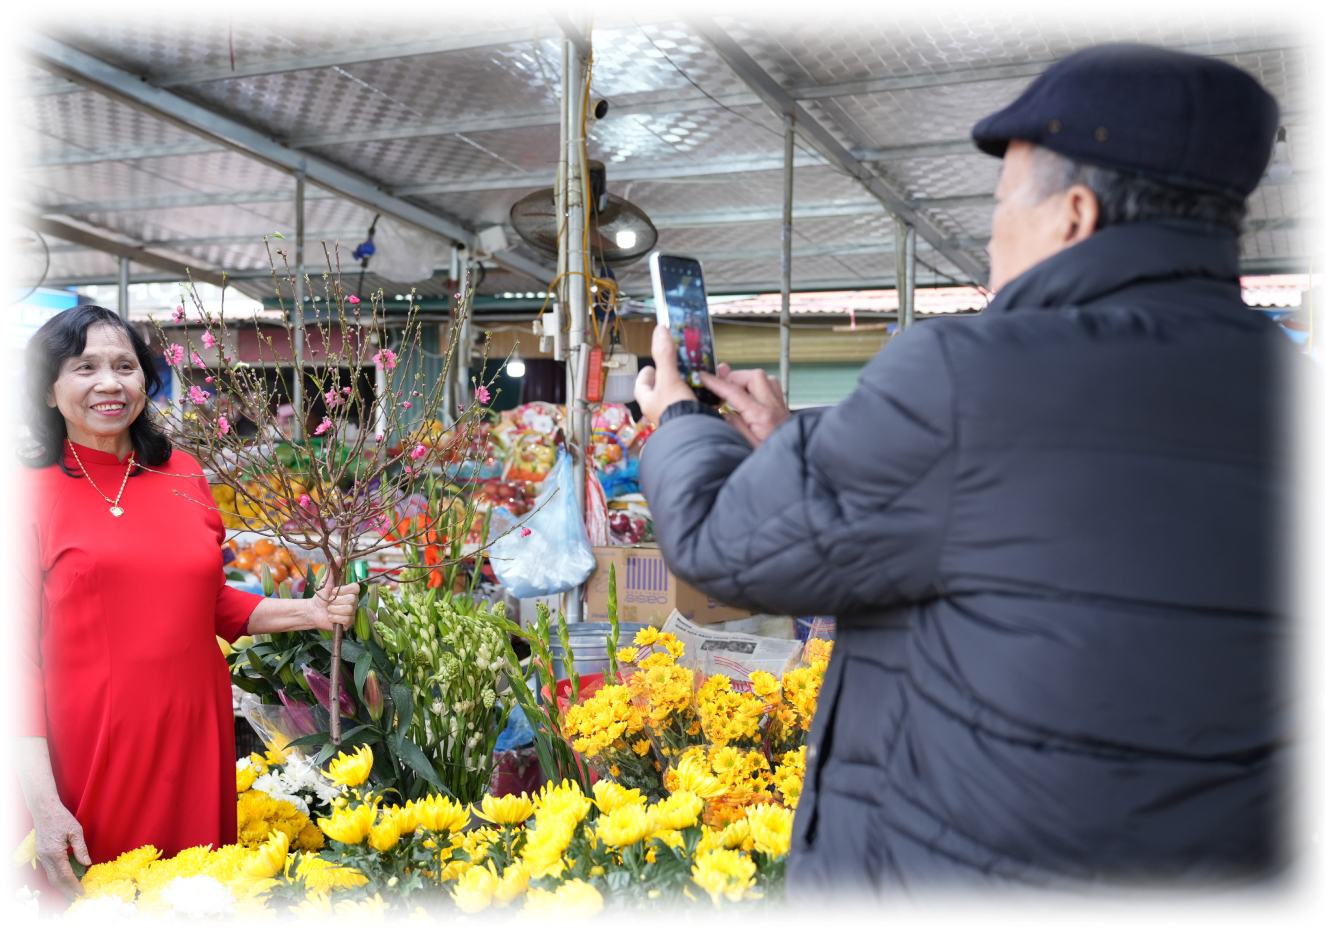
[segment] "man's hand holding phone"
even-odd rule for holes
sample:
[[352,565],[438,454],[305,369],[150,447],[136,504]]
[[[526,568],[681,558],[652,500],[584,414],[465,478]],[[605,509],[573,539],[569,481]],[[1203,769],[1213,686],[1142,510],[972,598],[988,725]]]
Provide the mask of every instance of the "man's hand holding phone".
[[658,324],[653,333],[651,347],[655,367],[645,368],[639,372],[634,390],[634,396],[644,416],[652,423],[658,425],[663,412],[673,403],[685,400],[696,401],[695,393],[682,376],[679,370],[676,350],[668,327]]
[[725,362],[717,366],[717,376],[704,372],[699,373],[704,386],[724,400],[724,407],[733,412],[724,414],[724,418],[744,435],[753,447],[757,447],[783,422],[791,416],[777,378],[769,377],[762,369],[732,370]]
[[[768,377],[762,369],[732,371],[727,364],[719,364],[717,376],[701,371],[700,377],[705,387],[724,400],[725,406],[734,412],[724,414],[724,418],[741,432],[754,447],[758,447],[772,431],[792,414],[785,403],[777,379]],[[696,399],[696,395],[680,374],[674,345],[668,328],[661,325],[654,329],[651,348],[656,367],[643,369],[637,377],[635,396],[643,414],[651,422],[657,424],[663,412],[674,402]]]

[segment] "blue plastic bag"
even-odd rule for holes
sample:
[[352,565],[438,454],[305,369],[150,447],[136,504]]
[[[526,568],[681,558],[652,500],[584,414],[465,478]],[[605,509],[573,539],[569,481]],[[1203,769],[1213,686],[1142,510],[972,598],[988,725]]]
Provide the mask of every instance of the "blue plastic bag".
[[499,581],[511,596],[521,599],[564,592],[587,580],[596,564],[574,490],[570,458],[563,454],[547,477],[531,512],[517,518],[504,508],[494,508],[489,527],[489,560]]

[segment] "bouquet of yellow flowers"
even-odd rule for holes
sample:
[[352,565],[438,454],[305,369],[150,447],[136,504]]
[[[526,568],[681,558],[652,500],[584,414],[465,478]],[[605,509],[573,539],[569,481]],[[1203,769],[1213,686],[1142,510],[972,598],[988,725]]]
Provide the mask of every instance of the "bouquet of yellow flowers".
[[775,711],[771,735],[771,754],[775,763],[781,763],[788,752],[800,749],[804,750],[812,720],[816,711],[819,692],[832,650],[833,641],[815,638],[807,642],[801,664],[784,674],[782,682],[781,701]]
[[774,721],[774,713],[779,703],[779,680],[767,671],[757,670],[749,674],[749,691],[738,689],[727,675],[719,673],[704,677],[695,693],[695,707],[705,739],[715,747],[731,746],[752,750],[762,748],[769,726]]
[[598,778],[611,780],[641,791],[648,799],[657,800],[662,794],[662,766],[645,731],[644,718],[626,686],[609,684],[601,688],[589,698],[568,708],[564,716],[563,726],[565,735],[572,740],[572,748],[583,756]]
[[636,634],[633,645],[617,652],[617,662],[624,667],[621,674],[628,692],[641,715],[645,730],[664,767],[670,767],[688,748],[705,742],[701,724],[693,703],[695,672],[676,663],[684,655],[684,645],[674,636],[648,626]]

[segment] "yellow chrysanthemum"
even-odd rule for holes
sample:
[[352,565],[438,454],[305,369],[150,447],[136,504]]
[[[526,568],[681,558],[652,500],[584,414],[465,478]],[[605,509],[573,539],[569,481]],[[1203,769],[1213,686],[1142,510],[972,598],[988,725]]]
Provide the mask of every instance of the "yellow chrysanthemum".
[[708,766],[696,756],[687,756],[671,771],[675,776],[676,786],[673,792],[686,791],[692,792],[702,799],[707,800],[720,796],[727,790],[725,785],[708,770]]
[[370,920],[378,920],[384,918],[387,912],[388,906],[379,893],[370,898],[366,898],[358,901],[352,900],[344,900],[334,905],[334,911],[336,916],[344,918],[366,918]]
[[659,828],[665,830],[680,830],[694,825],[704,807],[704,801],[692,791],[678,791],[652,807],[652,813]]
[[364,783],[370,775],[374,760],[371,746],[364,745],[352,756],[341,751],[329,764],[329,768],[325,773],[334,784],[349,787],[355,787]]
[[35,829],[33,829],[19,845],[14,854],[14,864],[20,866],[29,863],[34,870],[38,867],[39,859],[35,847]]
[[650,646],[659,640],[660,634],[658,630],[651,625],[637,632],[633,641],[635,646]]
[[750,674],[750,680],[753,691],[759,697],[767,700],[778,693],[779,681],[774,675],[762,670],[756,670]]
[[334,915],[329,892],[325,890],[317,890],[309,893],[299,905],[288,908],[291,913],[302,918],[324,918]]
[[311,823],[307,823],[294,838],[294,845],[300,850],[306,852],[316,852],[324,847],[324,837],[321,831]]
[[290,839],[285,833],[275,832],[270,839],[255,851],[243,871],[244,877],[255,879],[271,878],[282,873],[286,865]]
[[629,789],[617,783],[599,780],[592,787],[596,803],[601,813],[610,813],[618,808],[628,805],[643,805],[646,801],[640,789],[633,788]]
[[646,738],[642,738],[630,745],[631,750],[637,755],[642,757],[648,754],[650,750],[650,741]]
[[805,647],[805,659],[808,664],[813,664],[820,662],[827,663],[831,656],[833,645],[833,640],[814,639],[807,641]]
[[152,845],[148,845],[125,852],[115,859],[113,865],[121,876],[135,882],[142,872],[161,856],[161,852]]
[[762,804],[749,807],[746,812],[746,822],[756,850],[767,855],[775,857],[786,855],[790,847],[793,813],[788,809],[770,804]]
[[536,823],[536,829],[526,834],[526,842],[521,855],[532,877],[537,878],[560,875],[564,868],[562,856],[576,833],[577,823],[569,813],[543,817]]
[[653,653],[638,662],[638,666],[643,670],[648,670],[665,667],[670,667],[675,665],[675,660],[671,654],[665,651]]
[[416,805],[411,802],[403,806],[394,805],[383,812],[383,816],[389,816],[394,819],[402,836],[411,834],[421,825],[420,815]]
[[707,892],[716,906],[721,904],[720,898],[735,902],[754,895],[749,894],[755,883],[755,861],[732,849],[714,849],[697,856],[692,871],[692,877],[695,883]]
[[288,760],[288,752],[282,747],[268,744],[262,760],[269,766],[275,766],[285,764]]
[[507,866],[492,895],[492,906],[500,909],[509,906],[514,900],[527,891],[531,875],[529,867],[523,860],[519,860]]
[[399,842],[401,835],[400,822],[398,818],[389,812],[384,812],[377,822],[370,830],[368,838],[369,845],[380,852],[386,852],[394,848]]
[[257,773],[250,764],[236,769],[236,788],[238,794],[250,790],[257,777]]
[[790,808],[795,809],[799,801],[805,774],[805,760],[806,748],[804,744],[795,750],[785,753],[775,770],[773,783],[782,795],[784,803]]
[[399,927],[433,927],[438,926],[438,922],[428,916],[428,912],[421,907],[415,907],[414,912],[408,917],[394,923],[390,926]]
[[616,657],[619,664],[626,665],[631,665],[637,662],[639,650],[633,647],[626,647],[618,650]]
[[514,825],[523,824],[533,813],[535,806],[524,791],[518,796],[509,794],[498,799],[486,794],[482,800],[479,816],[490,822],[505,825]]
[[500,880],[493,865],[490,861],[486,867],[474,867],[464,873],[451,891],[451,897],[461,911],[472,914],[485,910],[491,906],[494,893]]
[[596,835],[607,845],[618,847],[625,847],[640,841],[650,836],[654,829],[654,819],[652,813],[643,807],[631,805],[621,807],[599,817],[596,826]]
[[349,845],[358,844],[368,837],[377,814],[376,804],[363,804],[355,808],[343,808],[336,810],[331,818],[320,818],[317,825],[327,837]]
[[431,831],[449,833],[461,831],[470,821],[470,812],[468,808],[451,798],[430,795],[413,803],[419,818],[419,825]]
[[367,877],[357,870],[349,867],[341,867],[319,857],[311,856],[303,856],[295,870],[295,877],[303,879],[306,889],[312,894],[362,886],[368,882]]
[[535,815],[541,818],[545,816],[566,813],[572,815],[577,823],[582,820],[588,813],[593,802],[584,795],[579,785],[564,778],[560,786],[554,786],[550,781],[540,792],[534,800]]

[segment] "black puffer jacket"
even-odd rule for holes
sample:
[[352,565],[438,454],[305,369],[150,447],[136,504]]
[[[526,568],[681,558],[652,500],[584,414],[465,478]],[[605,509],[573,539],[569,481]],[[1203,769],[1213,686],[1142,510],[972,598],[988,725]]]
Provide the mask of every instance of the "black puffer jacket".
[[840,886],[911,887],[939,882],[1039,884],[1149,880],[1205,881],[1263,874],[1279,854],[1276,813],[1284,735],[1280,656],[1288,628],[1278,596],[1278,517],[1290,495],[1277,455],[1277,413],[1287,407],[1279,384],[1297,360],[1287,339],[1240,299],[1236,237],[1186,222],[1152,222],[1105,229],[1013,281],[978,317],[926,321],[897,338],[864,370],[858,390],[838,406],[796,414],[755,451],[724,421],[696,414],[671,419],[651,437],[642,460],[643,483],[663,552],[676,573],[719,599],[778,613],[839,615],[839,638],[821,694],[789,868],[790,887],[803,895]]

